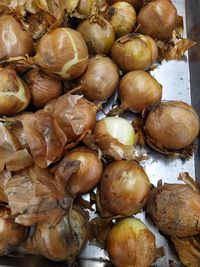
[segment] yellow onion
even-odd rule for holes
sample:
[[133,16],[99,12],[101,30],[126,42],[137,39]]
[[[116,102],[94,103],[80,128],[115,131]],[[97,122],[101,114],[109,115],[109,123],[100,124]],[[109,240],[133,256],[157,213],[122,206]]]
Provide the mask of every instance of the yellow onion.
[[0,17],[0,45],[1,43],[0,52],[0,59],[1,59],[18,56],[25,56],[25,54],[32,55],[34,51],[33,45],[33,41],[29,33],[23,30],[21,26],[13,16],[9,15],[4,15]]
[[108,99],[114,92],[118,84],[119,80],[119,75],[118,70],[116,66],[109,57],[106,57],[98,55],[89,60],[88,66],[86,71],[79,79],[79,84],[81,85],[83,92],[84,96],[91,101],[104,101]]
[[38,44],[36,56],[34,58],[35,63],[39,65],[46,73],[52,74],[56,77],[64,80],[73,79],[79,77],[85,70],[87,66],[88,62],[88,52],[87,47],[81,35],[76,31],[72,29],[68,28],[57,28],[43,35]]
[[85,20],[78,25],[77,31],[80,32],[84,39],[88,47],[88,49],[90,53],[101,54],[105,54],[105,55],[109,53],[112,46],[115,40],[115,35],[114,30],[112,26],[106,19],[102,18],[101,17],[99,22],[90,22],[90,20]]
[[98,157],[95,151],[86,147],[82,146],[74,149],[67,153],[65,157],[62,160],[60,164],[59,164],[61,169],[63,169],[65,165],[66,166],[76,160],[79,164],[78,170],[73,174],[72,175],[67,182],[67,186],[70,191],[71,192],[75,194],[78,193],[86,193],[95,188],[96,186],[99,182],[101,178],[103,171],[103,166],[101,161]]
[[24,79],[30,90],[32,103],[37,107],[42,108],[51,100],[55,98],[58,98],[62,93],[62,85],[60,81],[54,79],[43,72],[42,70],[38,69],[31,69],[25,74]]
[[26,235],[26,228],[23,226],[19,224],[15,223],[14,218],[10,216],[10,210],[7,208],[2,206],[1,208],[0,206],[0,237],[1,235],[0,242],[0,256],[3,256],[8,254],[15,249],[22,243],[25,241]]
[[[142,7],[143,3],[144,0],[123,0],[123,2],[126,2],[132,5],[137,11]],[[120,0],[107,0],[107,2],[110,6],[111,5],[117,2],[120,2]]]
[[152,38],[151,37],[139,34],[128,34],[118,39],[117,39],[112,48],[112,57],[113,61],[119,65],[120,69],[121,69],[126,72],[134,70],[145,70],[149,69],[156,60],[158,56],[158,49],[156,44]]
[[146,72],[141,70],[137,70],[139,71],[133,71],[128,73],[121,79],[118,90],[121,103],[121,107],[125,110],[127,109],[134,112],[141,113],[144,109],[146,106],[158,103],[161,100],[162,96],[162,85],[159,84],[156,79]]
[[176,8],[171,1],[167,0],[155,0],[150,2],[142,8],[139,14],[137,19],[139,26],[139,32],[150,36],[153,38],[163,40],[167,40],[172,38],[172,33],[175,27],[175,26],[177,19],[177,12]]
[[110,217],[120,215],[129,216],[140,212],[146,203],[150,191],[151,185],[148,177],[144,170],[137,162],[133,161],[129,162],[130,161],[121,160],[123,161],[115,161],[107,166],[104,171],[100,184],[99,191],[100,211],[103,217]]
[[133,147],[135,143],[135,133],[133,128],[131,124],[126,119],[118,117],[107,117],[97,122],[94,131],[94,139],[95,143],[101,150],[105,155],[112,157],[116,160],[120,160],[124,158],[128,158],[134,156],[134,147]]
[[129,3],[125,2],[118,2],[114,4],[107,10],[107,18],[113,27],[114,30],[117,37],[120,37],[124,35],[132,32],[135,26],[136,22],[136,13],[134,9]]
[[16,73],[15,70],[8,68],[0,68],[0,114],[3,115],[10,115],[15,114],[25,109],[28,105],[30,101],[31,95],[30,97],[30,92],[28,86],[21,79]]
[[183,184],[165,184],[165,185],[154,188],[150,193],[147,205],[147,211],[151,219],[155,223],[159,230],[166,234],[171,236],[184,237],[195,235],[200,233],[200,227],[199,223],[200,217],[200,194],[196,191],[192,189],[189,185]]
[[155,260],[156,254],[155,236],[153,234],[146,226],[146,225],[139,220],[134,218],[127,218],[119,221],[115,224],[109,233],[106,242],[106,248],[108,252],[110,259],[114,266],[119,267],[149,267],[154,260]]
[[146,133],[147,138],[146,140],[150,146],[162,152],[169,151],[178,151],[184,149],[193,144],[199,132],[199,118],[193,107],[183,102],[175,101],[163,101],[153,106],[146,119],[144,128]]

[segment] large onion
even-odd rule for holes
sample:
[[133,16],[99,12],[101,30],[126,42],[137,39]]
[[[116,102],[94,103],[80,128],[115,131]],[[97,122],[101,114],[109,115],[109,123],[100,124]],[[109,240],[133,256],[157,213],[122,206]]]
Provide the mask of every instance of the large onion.
[[156,255],[156,251],[155,238],[153,234],[146,226],[146,225],[139,220],[134,218],[127,218],[123,219],[116,223],[109,233],[106,242],[106,247],[110,258],[112,263],[117,267],[149,267],[154,260]]
[[121,69],[127,72],[129,71],[136,70],[146,70],[150,68],[152,64],[156,61],[158,54],[158,49],[156,44],[152,38],[148,36],[137,34],[128,34],[118,39],[114,44],[112,48],[112,58],[114,62],[118,64]]
[[104,217],[109,217],[119,215],[129,216],[138,213],[143,208],[147,201],[148,195],[151,187],[149,179],[147,175],[143,169],[139,164],[134,161],[130,162],[123,160],[121,161],[116,161],[108,165],[105,169],[101,180],[99,189],[100,207],[100,211]]
[[115,40],[115,35],[114,30],[112,26],[106,19],[102,18],[101,17],[100,22],[90,22],[89,20],[85,20],[78,26],[77,31],[80,32],[84,39],[87,44],[90,53],[101,54],[108,54]]
[[177,19],[177,11],[175,7],[171,1],[167,0],[156,0],[150,2],[142,8],[138,16],[139,32],[150,36],[153,38],[162,40],[166,40],[172,38],[172,33],[174,29]]
[[87,66],[88,62],[88,52],[87,47],[82,37],[79,33],[72,29],[68,28],[57,28],[43,35],[38,44],[37,52],[35,58],[34,56],[34,61],[46,72],[54,74],[57,77],[64,80],[73,79],[79,77],[85,70]]
[[146,106],[154,104],[160,102],[160,101],[162,97],[162,86],[158,83],[156,79],[151,76],[151,75],[144,71],[133,71],[128,73],[121,79],[118,90],[121,103],[121,107],[125,110],[127,109],[131,111],[141,113],[144,109]]
[[110,58],[98,55],[89,60],[89,63],[86,72],[79,78],[79,82],[82,88],[84,96],[91,101],[104,101],[106,100],[112,95],[116,88],[118,84],[119,80],[119,75],[118,70],[116,66],[111,60]]

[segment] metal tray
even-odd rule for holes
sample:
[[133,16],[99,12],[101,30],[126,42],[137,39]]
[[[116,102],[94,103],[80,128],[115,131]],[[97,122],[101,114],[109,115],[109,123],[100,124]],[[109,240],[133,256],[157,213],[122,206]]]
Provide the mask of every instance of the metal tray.
[[[173,2],[176,6],[179,14],[183,16],[184,20],[185,31],[184,35],[198,42],[198,44],[189,51],[181,61],[175,61],[163,62],[160,66],[151,73],[163,86],[163,100],[181,100],[192,104],[200,116],[200,19],[199,15],[200,9],[200,0],[173,0]],[[177,182],[177,178],[180,172],[189,172],[192,177],[196,177],[197,182],[200,184],[200,138],[197,139],[197,149],[193,158],[188,161],[184,162],[178,159],[172,161],[168,160],[160,154],[150,150],[151,155],[150,159],[146,161],[142,164],[146,171],[152,184],[157,185],[157,181],[161,179],[164,182],[170,183]],[[164,236],[159,233],[157,229],[146,220],[144,213],[140,213],[136,217],[141,218],[148,226],[155,235],[157,247],[163,246],[165,251],[165,256],[161,258],[151,266],[158,267],[178,267],[182,266],[177,257],[173,247]],[[0,266],[5,267],[11,266],[38,267],[66,267],[65,263],[52,262],[40,257],[27,255],[27,256],[4,257],[0,258]],[[83,267],[107,267],[112,266],[109,260],[107,252],[95,246],[88,244],[81,254],[79,258],[78,266]]]

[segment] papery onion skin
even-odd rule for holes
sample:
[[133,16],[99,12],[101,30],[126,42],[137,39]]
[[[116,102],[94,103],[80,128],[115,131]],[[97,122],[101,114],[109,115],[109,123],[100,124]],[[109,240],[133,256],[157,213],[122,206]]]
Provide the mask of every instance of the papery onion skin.
[[150,193],[149,198],[147,204],[147,212],[154,223],[155,223],[159,230],[166,234],[171,236],[184,237],[195,235],[200,233],[200,227],[199,223],[200,217],[200,194],[189,186],[184,184],[167,184],[154,188]]
[[114,30],[117,37],[120,37],[124,35],[132,32],[135,26],[136,22],[136,13],[134,9],[129,3],[125,2],[118,2],[114,4],[107,10],[107,18],[113,27]]
[[84,40],[80,34],[76,31],[72,29],[68,28],[57,28],[43,35],[38,44],[37,52],[34,58],[35,63],[39,65],[44,71],[51,75],[60,79],[65,80],[74,79],[80,76],[85,70],[87,66],[88,62],[88,52],[87,47]]
[[112,26],[106,19],[102,18],[101,17],[101,22],[97,23],[93,23],[88,20],[84,20],[83,22],[78,25],[77,31],[80,32],[84,39],[88,47],[88,49],[90,53],[107,55],[110,51],[113,44],[115,40],[115,34],[114,30]]
[[114,92],[118,84],[119,80],[119,75],[117,67],[112,61],[109,57],[106,57],[98,55],[89,60],[88,66],[87,69],[83,75],[79,78],[79,82],[82,88],[84,96],[89,100],[92,101],[104,101],[108,99]]
[[121,220],[116,223],[109,233],[106,242],[106,247],[110,258],[112,263],[117,267],[125,267],[123,266],[132,267],[149,267],[154,260],[156,256],[156,252],[155,237],[147,227],[140,220],[133,218],[127,218]]
[[119,93],[119,97],[121,102],[121,106],[125,109],[127,109],[133,112],[140,113],[143,111],[146,106],[150,105],[155,104],[161,101],[162,95],[162,87],[157,81],[157,80],[148,73],[144,71],[140,70],[141,71],[134,71],[130,72],[123,76],[123,77],[120,82],[118,91]]
[[139,32],[150,36],[153,38],[160,40],[168,40],[172,38],[172,33],[174,29],[177,19],[177,11],[175,7],[171,1],[165,0],[154,0],[156,1],[152,1],[143,7],[138,15],[137,22],[138,20],[139,28]]
[[12,115],[24,110],[29,104],[31,98],[29,89],[28,87],[22,79],[16,74],[15,70],[8,68],[0,68],[0,82],[1,80],[0,87],[0,114],[3,115]]
[[9,218],[10,214],[10,212],[8,208],[1,206],[3,207],[0,207],[0,255],[1,256],[7,255],[12,251],[17,248],[20,244],[24,242],[26,237],[26,228],[23,226],[14,222],[14,218]]
[[195,140],[199,132],[199,118],[193,107],[183,102],[177,101],[164,101],[155,105],[147,116],[144,128],[147,136],[147,141],[150,146],[160,149],[161,151],[167,149],[165,150],[173,151],[180,150],[185,148],[192,144]]
[[0,60],[11,57],[21,56],[25,56],[27,54],[32,56],[34,52],[33,41],[29,33],[23,30],[20,25],[14,17],[10,15],[4,15],[0,17],[0,41],[1,45],[0,52]]
[[104,212],[107,212],[111,216],[120,215],[129,216],[138,213],[145,206],[151,187],[149,179],[147,175],[143,169],[138,163],[134,161],[131,162],[123,160],[121,161],[116,161],[108,165],[105,169],[100,183],[99,192],[100,204],[103,211],[102,216],[104,216]]
[[145,70],[149,69],[156,60],[158,56],[158,49],[156,44],[152,38],[151,37],[139,34],[128,34],[124,36],[123,36],[118,39],[117,39],[112,48],[111,55],[112,53],[112,60],[119,65],[120,69],[121,69],[126,72],[132,71],[135,70]]
[[58,98],[62,93],[62,86],[61,81],[57,80],[54,79],[43,72],[42,70],[38,69],[31,69],[25,74],[24,79],[30,90],[31,96],[31,100],[34,106],[38,107],[39,108],[43,108],[47,103],[53,99]]

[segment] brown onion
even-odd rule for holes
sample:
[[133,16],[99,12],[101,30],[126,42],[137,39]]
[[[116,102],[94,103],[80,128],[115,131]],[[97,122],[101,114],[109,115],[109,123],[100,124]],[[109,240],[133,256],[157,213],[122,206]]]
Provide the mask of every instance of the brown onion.
[[113,61],[119,65],[120,69],[121,69],[126,72],[134,70],[145,70],[149,69],[156,60],[158,55],[158,49],[156,44],[152,38],[151,37],[139,34],[128,34],[118,39],[117,39],[112,48],[112,57]]
[[139,26],[139,32],[150,36],[153,38],[163,40],[167,40],[171,38],[172,38],[172,33],[174,29],[177,19],[177,12],[176,8],[171,1],[167,0],[155,0],[150,2],[142,8],[139,14],[137,19]]
[[79,82],[82,88],[84,96],[91,101],[104,101],[108,99],[114,92],[118,84],[119,80],[119,75],[118,70],[116,66],[109,57],[106,57],[98,55],[89,60],[88,66],[86,72],[79,78]]
[[84,39],[88,47],[88,49],[90,53],[101,54],[108,54],[115,40],[115,35],[114,30],[112,26],[106,19],[102,18],[101,17],[100,22],[90,22],[89,20],[85,20],[81,23],[79,25],[77,29],[78,32],[80,32]]
[[29,103],[31,98],[28,86],[26,85],[16,73],[15,70],[8,68],[0,68],[0,82],[1,80],[0,87],[0,114],[3,115],[8,115],[15,114],[23,110],[27,107]]
[[47,102],[55,98],[58,98],[62,93],[62,85],[60,81],[54,79],[43,72],[42,70],[38,69],[31,69],[25,74],[24,79],[28,86],[30,90],[32,101],[33,104],[37,107],[43,108]]
[[4,15],[0,17],[0,45],[1,43],[0,52],[0,59],[1,59],[18,56],[25,56],[25,54],[32,55],[34,52],[33,41],[29,33],[23,30],[21,26],[13,16],[9,15]]
[[87,66],[88,62],[88,52],[87,47],[81,35],[76,31],[72,29],[68,28],[57,28],[43,35],[38,44],[37,52],[34,60],[46,73],[52,74],[56,77],[64,80],[73,79],[79,77],[85,70]]
[[154,188],[150,193],[147,205],[147,211],[151,219],[155,223],[159,230],[166,234],[171,236],[184,237],[191,236],[200,233],[200,227],[199,223],[200,217],[200,194],[189,186],[185,184],[165,184],[165,185]]
[[25,241],[26,235],[26,228],[23,226],[19,224],[15,223],[14,219],[10,215],[10,211],[8,208],[1,206],[0,209],[0,237],[1,235],[0,242],[0,256],[8,255],[9,253],[18,247],[21,243]]
[[169,151],[177,151],[185,148],[191,145],[195,140],[199,132],[199,118],[193,107],[183,102],[175,101],[164,101],[155,105],[152,109],[147,116],[144,129],[145,129],[148,144],[154,148],[162,152]]
[[136,112],[141,113],[144,109],[146,106],[154,104],[160,102],[162,97],[162,85],[159,84],[156,79],[152,77],[149,73],[148,73],[144,71],[140,70],[138,71],[133,71],[126,74],[121,80],[119,86],[118,93],[119,91],[119,96],[123,110],[127,109],[133,112]]
[[153,234],[146,226],[146,225],[139,220],[134,218],[127,218],[121,220],[116,223],[109,233],[106,242],[106,246],[111,262],[117,267],[149,267],[154,260],[155,260],[156,254],[155,236]]
[[125,2],[118,2],[114,4],[107,10],[107,18],[113,27],[113,28],[115,32],[116,36],[120,37],[124,35],[132,32],[135,26],[136,22],[136,13],[134,9],[129,3]]
[[119,215],[129,216],[140,212],[146,203],[149,193],[151,186],[149,179],[143,168],[135,161],[130,162],[123,160],[121,161],[116,161],[108,165],[105,169],[101,180],[99,189],[100,209],[101,215],[104,217],[109,217]]

